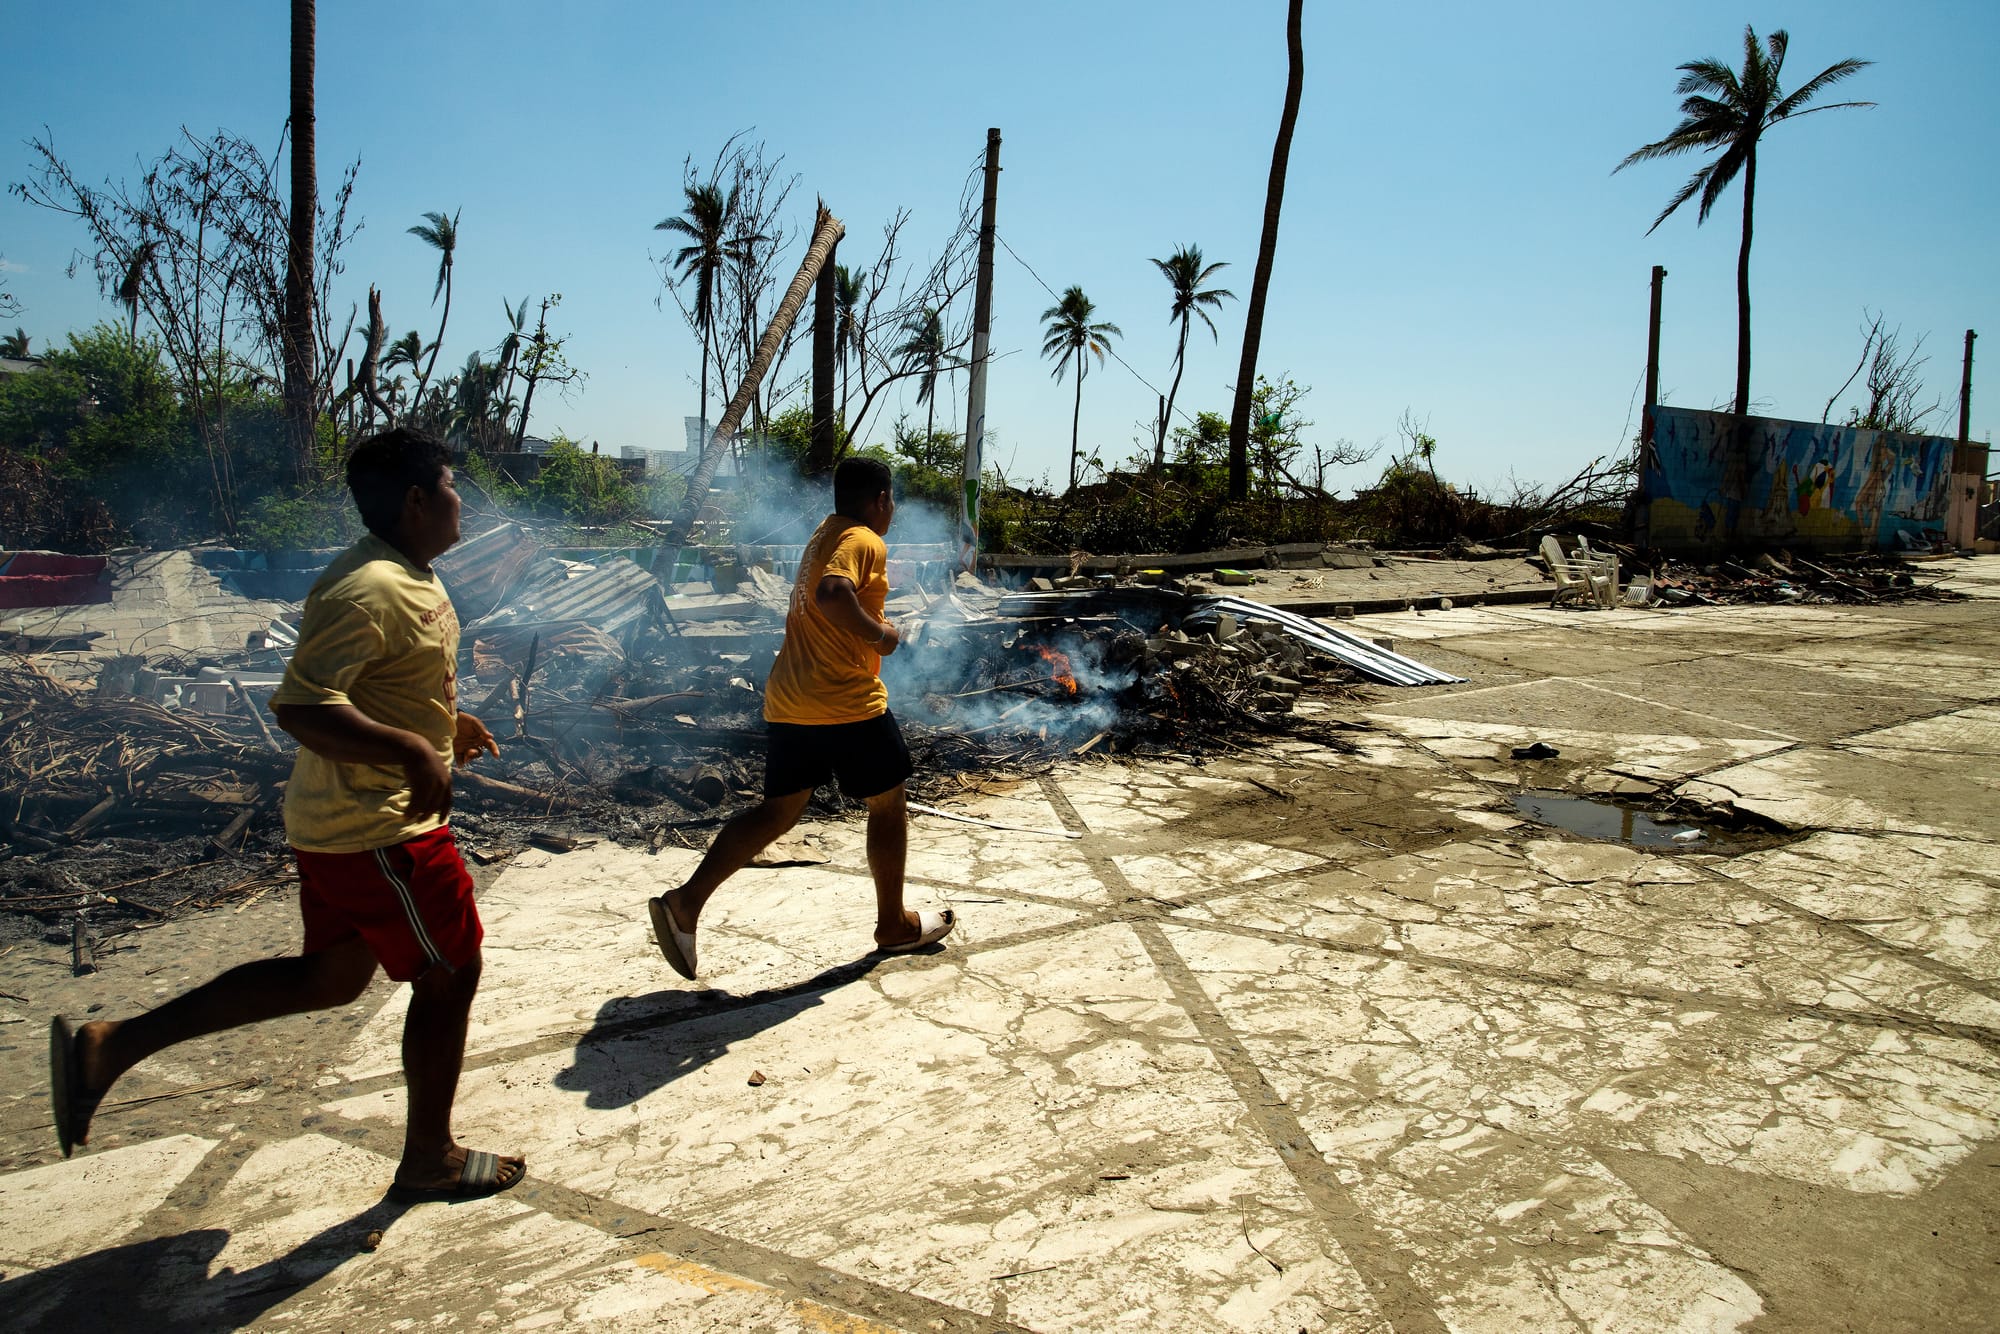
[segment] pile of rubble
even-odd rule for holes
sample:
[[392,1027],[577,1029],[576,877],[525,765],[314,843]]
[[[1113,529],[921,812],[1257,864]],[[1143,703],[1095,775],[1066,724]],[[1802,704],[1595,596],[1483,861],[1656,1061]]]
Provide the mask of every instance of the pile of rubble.
[[[624,554],[562,560],[520,527],[505,523],[462,544],[438,564],[463,621],[458,698],[499,737],[502,754],[458,775],[453,823],[469,856],[488,863],[531,843],[561,849],[595,836],[648,846],[691,845],[761,791],[761,684],[781,642],[793,553],[686,553],[678,569],[656,571]],[[893,616],[905,630],[883,673],[919,768],[910,795],[922,803],[948,800],[997,772],[1029,772],[1074,756],[1200,755],[1255,748],[1261,736],[1283,732],[1348,749],[1334,703],[1356,697],[1363,681],[1451,681],[1379,643],[1256,603],[1154,585],[1008,595],[952,570],[947,552],[892,548]],[[28,656],[0,668],[0,771],[16,799],[0,820],[0,931],[71,932],[81,968],[101,927],[142,924],[181,909],[264,893],[287,875],[280,811],[295,744],[268,722],[268,701],[296,639],[295,622],[276,618],[239,650],[79,658],[65,681]]]
[[1655,560],[1653,580],[1654,595],[1663,605],[1774,604],[1877,604],[1915,600],[1958,601],[1965,596],[1921,577],[1921,565],[1913,565],[1908,558],[1888,554],[1806,555],[1780,551],[1698,565],[1678,560]]

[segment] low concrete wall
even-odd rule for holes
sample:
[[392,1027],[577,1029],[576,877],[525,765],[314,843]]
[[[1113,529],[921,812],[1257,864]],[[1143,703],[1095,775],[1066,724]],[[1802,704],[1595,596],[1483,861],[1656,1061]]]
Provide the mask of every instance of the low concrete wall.
[[1697,552],[1721,548],[1894,549],[1944,540],[1956,443],[1947,439],[1757,417],[1738,419],[1727,413],[1655,406],[1642,488],[1647,505],[1646,534],[1650,546],[1667,551]]

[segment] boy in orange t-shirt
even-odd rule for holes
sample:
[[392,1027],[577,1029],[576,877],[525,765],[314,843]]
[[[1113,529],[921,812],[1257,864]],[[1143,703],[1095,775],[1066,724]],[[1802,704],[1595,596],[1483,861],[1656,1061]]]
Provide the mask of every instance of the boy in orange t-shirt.
[[803,552],[788,611],[784,642],[766,685],[764,715],[769,729],[763,802],[725,825],[689,880],[648,903],[655,936],[666,961],[685,979],[696,978],[695,926],[707,900],[727,879],[796,823],[816,788],[836,776],[844,793],[868,805],[867,854],[879,904],[875,944],[881,952],[906,952],[937,943],[956,925],[952,910],[911,912],[902,905],[908,828],[904,784],[913,767],[879,676],[880,658],[894,652],[900,641],[896,627],[883,616],[887,593],[885,536],[895,509],[888,466],[874,459],[848,458],[834,472],[835,511],[816,530]]

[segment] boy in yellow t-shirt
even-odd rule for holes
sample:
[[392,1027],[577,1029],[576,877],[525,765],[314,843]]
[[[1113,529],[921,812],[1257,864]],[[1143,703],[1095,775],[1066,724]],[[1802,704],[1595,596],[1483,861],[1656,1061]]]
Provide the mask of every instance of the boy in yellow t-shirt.
[[690,981],[696,976],[695,928],[703,906],[722,883],[796,823],[816,787],[836,777],[844,793],[868,805],[867,854],[877,898],[876,945],[881,952],[908,952],[941,941],[956,925],[952,910],[909,912],[903,902],[907,834],[906,781],[912,765],[879,676],[881,658],[897,650],[900,634],[883,616],[888,592],[885,536],[895,509],[888,466],[875,459],[848,458],[834,472],[834,509],[806,545],[793,589],[782,648],[766,685],[764,715],[769,730],[763,802],[725,825],[687,882],[648,902],[656,940],[669,965]]
[[249,963],[134,1019],[71,1025],[59,1015],[51,1029],[51,1083],[59,1142],[65,1155],[87,1140],[92,1113],[113,1082],[139,1061],[186,1039],[274,1017],[350,1004],[363,993],[379,963],[392,979],[413,985],[403,1041],[409,1105],[405,1146],[391,1192],[402,1199],[470,1197],[508,1189],[525,1175],[522,1159],[458,1147],[449,1126],[484,937],[470,881],[448,827],[452,767],[498,748],[485,726],[456,707],[457,616],[430,562],[458,541],[460,506],[445,445],[416,431],[398,427],[361,442],[346,463],[348,484],[370,533],[333,561],[306,597],[297,647],[271,703],[280,725],[301,743],[286,795],[284,822],[299,863],[304,942],[300,955]]

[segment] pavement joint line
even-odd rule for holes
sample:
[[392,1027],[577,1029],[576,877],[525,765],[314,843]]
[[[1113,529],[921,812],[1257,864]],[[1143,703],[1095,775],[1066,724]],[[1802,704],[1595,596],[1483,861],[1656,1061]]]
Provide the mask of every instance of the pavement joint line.
[[[1277,876],[1246,885],[1220,887],[1197,900],[1180,904],[1141,895],[1118,873],[1131,898],[1119,905],[1062,904],[1077,914],[1070,920],[983,941],[933,956],[914,956],[896,961],[902,969],[942,966],[965,958],[1102,927],[1164,921],[1185,929],[1205,931],[1543,987],[1661,1003],[1692,1004],[1739,1013],[1869,1026],[1894,1031],[1920,1031],[2000,1049],[2000,1030],[1890,1009],[1863,1011],[1796,1003],[1762,1003],[1711,992],[1624,985],[1513,968],[1408,949],[1396,950],[1227,922],[1174,915],[1178,910],[1269,887]],[[569,1029],[492,1050],[466,1053],[464,1070],[479,1071],[591,1043],[617,1041],[847,986],[869,974],[885,960],[870,954],[786,986],[753,993],[671,993],[715,998],[693,1001],[672,1013],[637,1016],[581,1031]],[[401,1087],[401,1071],[389,1071],[313,1090],[314,1096],[325,1103]],[[1895,946],[1858,932],[1871,950],[1901,956]],[[1967,985],[1957,977],[1943,976],[1951,985]],[[1720,879],[1738,889],[1742,883],[1725,876]],[[1990,996],[1985,986],[1971,989]],[[1768,906],[1787,908],[1782,900]]]
[[1851,1010],[1802,1002],[1761,1002],[1712,992],[1603,982],[1584,977],[1568,977],[1431,954],[1408,948],[1396,950],[1214,920],[1170,919],[1173,926],[1224,934],[1402,964],[1417,968],[1461,973],[1558,990],[1574,991],[1632,1000],[1678,1004],[1769,1017],[1798,1018],[1899,1031],[1909,1030],[1974,1042],[2000,1052],[2000,1029],[1946,1020],[1895,1009]]
[[[663,1252],[736,1287],[746,1282],[784,1297],[813,1326],[832,1334],[866,1334],[940,1327],[975,1334],[1030,1334],[1021,1327],[914,1294],[887,1287],[801,1257],[541,1179],[531,1173],[511,1189],[489,1198],[526,1206],[552,1218],[586,1226],[620,1243],[627,1261]],[[397,1155],[384,1150],[396,1141],[394,1131],[357,1121],[339,1137],[311,1131],[336,1142],[357,1143],[394,1163]],[[871,1322],[861,1327],[814,1318],[813,1307],[848,1318]]]
[[[1692,782],[1707,781],[1710,775],[1816,746],[1830,750],[1853,746],[1855,738],[1894,727],[1948,717],[1965,709],[2000,704],[2000,695],[1963,700],[1937,710],[1911,715],[1888,725],[1869,724],[1818,743],[1805,740],[1796,740],[1775,749],[1752,756],[1724,760],[1692,772],[1664,786],[1670,793]],[[1852,831],[1829,826],[1800,827],[1803,834],[1818,832],[1896,832],[1892,831]],[[1652,782],[1640,775],[1626,774],[1607,765],[1605,771]],[[1967,841],[1983,842],[1988,841],[1967,836]]]
[[1649,699],[1641,695],[1615,690],[1586,679],[1573,677],[1555,677],[1549,679],[1558,683],[1571,684],[1639,704],[1683,714],[1716,724],[1733,728],[1743,728],[1769,738],[1799,744],[1803,739],[1783,732],[1716,716],[1692,709]]
[[1844,937],[1851,943],[1870,951],[1888,955],[1908,965],[1991,1000],[2000,1001],[2000,983],[1979,977],[1927,953],[1883,939],[1854,925],[1827,916],[1776,893],[1765,890],[1701,862],[1689,862],[1697,873],[1778,911]]
[[1998,840],[1980,837],[1969,832],[1950,832],[1927,829],[1892,827],[1865,827],[1838,825],[1817,825],[1801,828],[1807,834],[1827,833],[1870,838],[1886,838],[1925,839],[1992,846]]
[[[1723,658],[1767,656],[1794,666],[1801,665],[1778,657],[1779,653],[1790,653],[1799,648],[1858,642],[1891,643],[1903,638],[1919,636],[1931,628],[1929,622],[1919,622],[1909,629],[1862,636],[1825,634],[1793,636],[1784,650],[1773,650],[1764,646],[1723,647],[1710,651],[1688,650],[1687,656],[1668,658],[1647,666],[1677,666]],[[1520,631],[1498,628],[1469,630],[1458,634],[1440,635],[1423,642],[1436,644],[1501,669],[1475,650],[1450,647],[1454,640],[1483,638],[1491,634],[1506,634],[1529,630],[1554,630],[1571,628],[1506,612],[1505,618],[1520,627]],[[1636,644],[1652,641],[1659,632],[1626,622],[1594,627],[1592,633],[1630,637]],[[1440,696],[1457,696],[1522,684],[1520,680],[1461,691],[1446,685],[1435,692]],[[1576,679],[1554,674],[1538,674],[1531,678],[1538,681]],[[1511,662],[1506,669],[1531,674],[1532,668],[1517,668]],[[1703,609],[1692,609],[1688,614],[1699,615]]]
[[[1235,1092],[1240,1103],[1340,1245],[1353,1272],[1364,1282],[1386,1324],[1410,1334],[1444,1334],[1446,1327],[1428,1293],[1412,1278],[1398,1258],[1402,1248],[1397,1238],[1364,1209],[1317,1148],[1291,1108],[1284,1103],[1166,935],[1156,914],[1139,914],[1129,923],[1133,932]],[[1084,835],[1083,850],[1094,873],[1114,895],[1130,899],[1136,892],[1115,862],[1092,849],[1091,831],[1051,773],[1037,779],[1064,826]]]
[[[491,1050],[465,1052],[463,1071],[474,1072],[583,1045],[618,1041],[790,1000],[831,992],[855,983],[892,959],[900,972],[947,966],[960,960],[1074,932],[1122,923],[1128,914],[1098,905],[1066,903],[1057,904],[1076,913],[1076,918],[925,955],[886,956],[873,953],[825,969],[811,977],[784,986],[743,994],[713,991],[665,993],[691,999],[673,1012],[634,1016],[582,1029],[564,1029]],[[400,1069],[338,1082],[315,1090],[324,1101],[335,1101],[401,1087],[403,1078]]]
[[[2000,1002],[2000,984],[1977,977],[1920,951],[1909,949],[1815,912],[1778,895],[1766,893],[1699,861],[1687,862],[1699,873],[1731,886],[1771,908],[1847,936],[1850,942],[1899,960],[1987,998]],[[1246,891],[1254,891],[1319,872],[1306,870],[1294,873],[1282,873],[1245,884],[1188,895],[1178,901],[1177,907],[1196,907]],[[1904,835],[1906,831],[1851,829],[1815,826],[1801,829],[1802,838],[1820,831],[1865,837]],[[1504,785],[1505,779],[1476,775],[1453,764],[1463,778],[1489,786]],[[1993,1031],[1977,1025],[1963,1025],[1971,1039],[1991,1044]],[[1396,737],[1447,765],[1453,762],[1414,738]],[[1981,701],[1903,720],[1907,722],[1951,715],[1962,707],[1980,707],[1988,701]],[[1849,737],[1881,729],[1870,725],[1824,743],[1824,748],[1836,749]],[[1796,740],[1781,749],[1751,758],[1762,759],[1816,744]],[[1943,834],[1925,834],[1930,837],[1985,844],[1991,840]],[[1697,773],[1673,783],[1672,791],[1703,778]],[[1735,759],[1707,772],[1711,773],[1749,762]],[[1562,839],[1584,845],[1601,840]],[[1393,855],[1405,855],[1414,849],[1404,848]],[[1908,1012],[1888,1011],[1898,1017]]]

